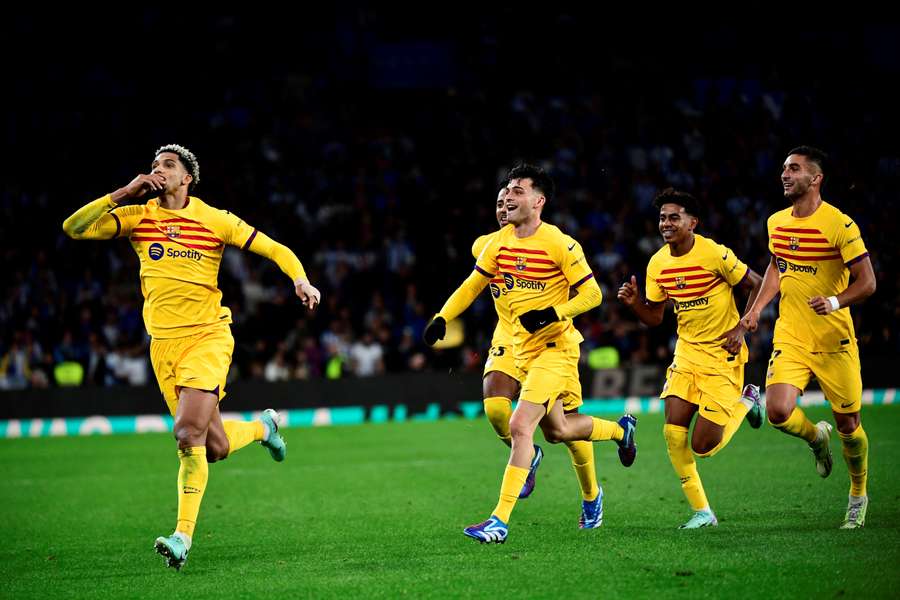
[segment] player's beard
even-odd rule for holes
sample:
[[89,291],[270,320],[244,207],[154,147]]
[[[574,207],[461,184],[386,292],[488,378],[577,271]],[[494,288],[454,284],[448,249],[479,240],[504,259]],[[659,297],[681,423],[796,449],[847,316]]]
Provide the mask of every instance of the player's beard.
[[785,194],[785,198],[792,202],[801,197],[807,192],[809,188],[809,184],[806,182],[798,181],[794,181],[792,186]]

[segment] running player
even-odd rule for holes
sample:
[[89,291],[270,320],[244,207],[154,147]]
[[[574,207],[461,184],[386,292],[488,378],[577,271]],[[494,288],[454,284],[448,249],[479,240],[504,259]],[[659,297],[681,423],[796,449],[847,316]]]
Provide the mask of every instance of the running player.
[[[509,423],[512,412],[512,402],[518,395],[523,374],[516,368],[513,344],[513,323],[508,304],[509,293],[502,278],[493,278],[489,286],[498,318],[484,370],[483,384],[484,408],[489,421],[499,437],[507,446],[512,446]],[[582,492],[583,507],[578,526],[583,529],[599,527],[601,523],[598,511],[592,510],[599,493],[594,462],[593,443],[584,441],[566,441],[566,445]],[[534,490],[537,470],[543,457],[541,446],[535,445],[533,458],[526,481],[518,499],[528,498]],[[507,191],[505,185],[498,193],[496,201],[496,218],[501,229],[507,225],[507,217],[505,199]],[[472,252],[476,260],[487,245],[499,232],[479,236],[473,245]]]
[[[728,248],[694,232],[699,220],[699,203],[692,195],[669,188],[656,197],[654,205],[659,209],[659,229],[665,244],[649,261],[646,277],[646,300],[642,300],[635,276],[619,288],[618,297],[645,325],[656,326],[662,322],[666,303],[671,300],[677,317],[678,342],[660,397],[664,398],[666,420],[664,434],[671,463],[681,482],[683,491],[694,513],[680,529],[694,529],[718,524],[703,488],[691,450],[700,458],[712,457],[726,446],[746,416],[752,427],[759,428],[763,420],[758,387],[750,383],[742,388],[748,351],[743,342],[745,331],[735,304],[733,289],[741,288],[749,292],[748,307],[758,293],[762,279]],[[689,448],[688,432],[696,414],[696,418]]]
[[[634,442],[635,418],[627,414],[617,423],[575,413],[565,414],[582,404],[578,371],[579,343],[584,340],[572,323],[572,318],[599,305],[602,295],[579,244],[554,226],[540,220],[541,211],[553,191],[553,182],[543,170],[526,164],[512,169],[507,178],[506,206],[508,223],[483,249],[473,272],[451,296],[425,330],[425,341],[431,345],[444,336],[446,323],[463,312],[492,279],[500,279],[508,294],[508,302],[513,324],[513,345],[517,367],[524,377],[517,406],[510,420],[511,456],[503,478],[499,501],[488,520],[464,529],[466,535],[482,542],[503,543],[508,535],[508,520],[528,475],[534,454],[533,434],[539,423],[548,442],[616,440],[619,445],[620,461],[629,467],[637,454]],[[590,518],[602,521],[602,488],[589,507]],[[575,288],[578,293],[570,299],[569,288]]]
[[780,292],[779,315],[775,328],[772,354],[766,377],[766,405],[769,422],[784,433],[804,439],[813,451],[818,474],[826,478],[832,470],[830,443],[831,425],[824,420],[812,425],[796,402],[813,375],[817,378],[831,407],[837,426],[851,482],[847,509],[841,529],[854,529],[864,527],[868,503],[867,480],[868,439],[860,420],[862,385],[859,352],[849,306],[867,299],[876,289],[875,274],[858,225],[854,220],[820,197],[827,157],[821,150],[808,146],[801,146],[790,151],[784,163],[781,178],[785,197],[791,202],[791,206],[775,213],[768,220],[769,249],[772,257],[765,274],[761,291],[741,322],[751,331],[755,330],[762,310]]
[[[155,547],[170,567],[180,569],[186,562],[208,477],[208,463],[222,460],[253,441],[261,442],[277,462],[285,459],[285,442],[278,432],[278,414],[272,409],[265,410],[258,422],[222,420],[218,406],[225,393],[225,384],[234,344],[230,329],[231,311],[221,305],[222,292],[217,287],[217,273],[226,244],[247,249],[273,260],[292,281],[297,295],[310,310],[320,302],[320,292],[310,284],[295,254],[227,211],[216,209],[188,193],[199,183],[199,165],[193,153],[181,146],[172,144],[157,149],[150,173],[137,175],[129,184],[80,208],[62,224],[64,231],[73,239],[101,239],[128,238],[139,258],[144,322],[151,339],[151,360],[160,389],[173,418],[180,465],[178,476],[178,515],[174,534],[157,538]],[[145,197],[153,198],[142,204],[123,205],[119,203]]]

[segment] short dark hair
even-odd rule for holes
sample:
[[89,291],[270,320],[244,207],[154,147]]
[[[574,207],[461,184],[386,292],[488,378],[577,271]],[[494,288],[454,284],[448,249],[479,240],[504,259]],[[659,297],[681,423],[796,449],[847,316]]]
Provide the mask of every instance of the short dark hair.
[[653,204],[657,209],[661,209],[664,204],[671,203],[679,205],[683,207],[686,213],[698,218],[701,216],[702,206],[700,201],[689,193],[680,191],[673,188],[669,187],[658,194],[654,199]]
[[541,168],[537,166],[525,163],[521,163],[512,168],[508,173],[504,182],[507,184],[516,179],[523,179],[527,178],[531,179],[533,188],[540,191],[548,201],[554,197],[555,193],[555,185],[551,177]]
[[788,155],[796,154],[806,157],[808,161],[815,163],[822,172],[825,173],[825,167],[828,161],[828,155],[823,151],[815,147],[805,145],[801,145],[790,150]]

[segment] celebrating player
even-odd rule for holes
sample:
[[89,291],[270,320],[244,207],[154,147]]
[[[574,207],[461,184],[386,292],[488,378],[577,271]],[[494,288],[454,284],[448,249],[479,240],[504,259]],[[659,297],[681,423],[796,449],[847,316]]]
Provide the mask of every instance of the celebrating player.
[[[490,288],[498,318],[484,370],[483,383],[484,409],[489,421],[499,437],[507,446],[511,446],[510,419],[512,412],[512,400],[517,397],[523,376],[516,367],[513,343],[513,322],[509,307],[509,290],[503,285],[504,281],[502,277],[492,279]],[[602,514],[596,508],[599,491],[594,463],[593,443],[585,441],[566,441],[566,445],[582,491],[583,501],[582,513],[578,526],[583,529],[600,527]],[[539,445],[534,445],[534,454],[526,481],[519,495],[520,500],[529,497],[534,490],[537,470],[543,457],[543,452]],[[496,217],[501,229],[507,224],[506,199],[507,189],[504,185],[499,191],[496,201]],[[484,248],[500,232],[495,232],[479,237],[474,243],[472,249],[473,257],[477,260]]]
[[760,293],[741,322],[751,331],[755,330],[761,312],[780,290],[779,315],[774,331],[773,350],[766,377],[766,405],[769,422],[783,432],[807,441],[815,457],[816,467],[820,476],[827,477],[833,468],[830,444],[831,425],[824,420],[813,425],[797,405],[797,398],[807,386],[811,375],[818,379],[834,415],[851,481],[848,505],[841,528],[854,529],[864,527],[868,502],[866,486],[867,476],[868,440],[860,420],[862,386],[859,353],[849,306],[864,300],[876,290],[876,282],[871,262],[858,226],[854,221],[821,197],[826,155],[815,147],[801,146],[790,151],[784,163],[781,178],[785,196],[793,205],[775,213],[768,220],[769,249],[772,257],[765,273]]
[[[678,341],[661,395],[665,400],[666,423],[664,433],[670,460],[694,513],[680,529],[692,529],[717,525],[717,519],[708,502],[691,450],[702,458],[713,456],[726,446],[746,416],[752,427],[759,428],[763,420],[758,387],[750,383],[742,388],[748,352],[743,340],[745,330],[735,305],[733,287],[749,290],[748,306],[754,301],[763,279],[738,259],[730,249],[694,232],[698,224],[699,202],[689,194],[668,189],[656,197],[655,205],[659,210],[659,230],[666,244],[649,260],[646,277],[646,300],[642,300],[635,276],[619,288],[618,297],[645,325],[656,326],[661,323],[667,301],[672,301],[677,318]],[[697,417],[689,448],[688,432],[695,413]]]
[[[150,357],[162,394],[174,419],[174,435],[177,440],[179,461],[177,525],[172,536],[156,538],[155,549],[166,558],[168,566],[180,569],[186,561],[208,477],[208,463],[218,461],[254,441],[261,442],[277,462],[285,459],[286,445],[278,430],[278,415],[272,408],[265,411],[258,422],[222,421],[218,405],[223,396],[234,343],[230,329],[231,311],[221,305],[222,292],[217,287],[218,270],[226,244],[249,250],[273,260],[293,282],[297,296],[311,310],[320,302],[320,292],[308,282],[301,263],[293,252],[227,211],[219,210],[188,194],[199,182],[199,165],[193,153],[180,145],[162,146],[155,154],[150,173],[137,175],[129,184],[82,207],[64,222],[63,229],[72,239],[99,239],[128,238],[140,261],[141,288],[144,298],[143,319],[151,340]],[[143,197],[153,198],[142,204],[124,206],[119,203]]]
[[[599,305],[602,295],[579,244],[554,226],[541,221],[541,211],[553,192],[553,182],[542,169],[522,164],[508,173],[505,203],[508,222],[483,249],[472,273],[452,295],[424,331],[425,342],[432,344],[443,337],[446,323],[462,313],[488,283],[505,289],[513,328],[513,349],[517,367],[523,378],[517,406],[510,419],[511,456],[503,477],[499,501],[488,520],[464,529],[466,535],[482,542],[503,543],[508,535],[508,520],[528,475],[534,456],[533,435],[538,424],[549,442],[617,440],[620,459],[627,467],[633,463],[636,453],[634,441],[635,418],[627,414],[617,423],[575,413],[566,414],[582,404],[578,370],[579,344],[583,339],[571,321],[573,317]],[[602,521],[602,491],[600,487],[587,510],[589,519]],[[570,299],[570,288],[575,288],[578,293]]]

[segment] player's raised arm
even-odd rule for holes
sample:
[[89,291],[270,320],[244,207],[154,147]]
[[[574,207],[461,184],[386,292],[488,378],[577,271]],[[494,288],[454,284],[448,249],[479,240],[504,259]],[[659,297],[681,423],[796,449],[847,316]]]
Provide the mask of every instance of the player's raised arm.
[[665,305],[665,302],[657,302],[642,298],[638,284],[634,275],[632,275],[630,281],[624,283],[618,290],[617,295],[618,300],[631,309],[642,323],[651,327],[657,326],[663,321]]
[[127,185],[82,207],[64,221],[63,230],[71,239],[112,239],[121,233],[122,225],[120,217],[111,212],[124,200],[136,198],[149,193],[164,191],[165,181],[163,176],[157,173],[138,175]]
[[426,327],[423,333],[423,339],[429,345],[434,345],[438,340],[443,339],[446,333],[446,323],[454,319],[464,312],[478,296],[490,280],[492,275],[482,270],[476,265],[475,269],[451,295],[437,314]]

